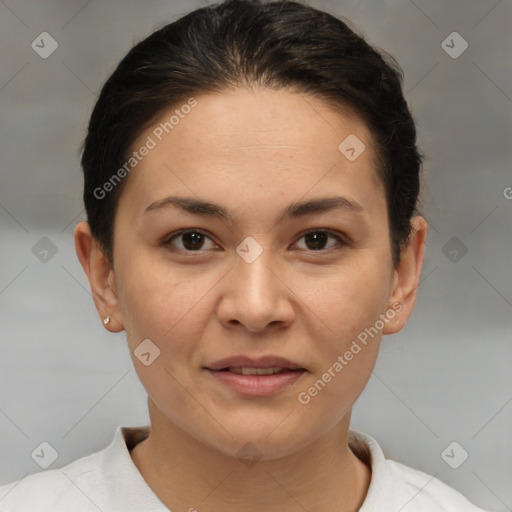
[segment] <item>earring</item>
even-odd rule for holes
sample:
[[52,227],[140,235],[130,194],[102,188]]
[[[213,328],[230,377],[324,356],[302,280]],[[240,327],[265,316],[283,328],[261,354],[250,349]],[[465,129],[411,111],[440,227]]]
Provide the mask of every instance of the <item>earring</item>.
[[110,316],[108,316],[103,320],[103,324],[106,325],[110,322]]

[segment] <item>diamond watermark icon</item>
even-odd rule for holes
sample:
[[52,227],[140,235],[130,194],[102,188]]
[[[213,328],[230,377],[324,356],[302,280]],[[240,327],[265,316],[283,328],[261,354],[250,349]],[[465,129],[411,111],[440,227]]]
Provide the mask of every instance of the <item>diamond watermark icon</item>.
[[461,240],[454,236],[443,245],[442,250],[443,253],[451,262],[456,263],[468,252],[468,248]]
[[261,459],[262,455],[261,451],[257,447],[257,446],[252,443],[248,442],[237,452],[237,458],[249,468],[251,468]]
[[47,263],[56,254],[58,250],[56,245],[52,241],[46,237],[42,237],[32,248],[32,253],[43,263]]
[[466,51],[468,47],[468,43],[459,33],[454,31],[450,34],[447,37],[441,44],[442,49],[453,59],[456,59]]
[[462,465],[466,461],[469,456],[468,452],[457,441],[453,441],[441,452],[441,457],[452,469],[456,469]]
[[350,161],[354,161],[364,152],[365,148],[365,144],[354,134],[350,134],[342,141],[338,147],[339,151]]
[[41,468],[46,469],[58,458],[58,452],[47,441],[43,441],[31,452],[31,457]]
[[247,237],[237,246],[236,251],[247,263],[251,263],[255,261],[263,251],[262,246],[252,237]]
[[58,42],[47,32],[42,32],[32,41],[31,46],[32,48],[41,58],[46,59],[54,53],[58,47]]
[[134,355],[146,366],[150,365],[159,357],[160,353],[160,349],[149,339],[145,339],[134,349]]

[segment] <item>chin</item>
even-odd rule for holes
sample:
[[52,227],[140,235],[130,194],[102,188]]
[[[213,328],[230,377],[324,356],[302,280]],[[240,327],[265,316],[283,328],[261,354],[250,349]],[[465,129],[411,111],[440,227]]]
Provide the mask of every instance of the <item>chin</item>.
[[218,450],[232,457],[240,459],[244,457],[255,458],[262,460],[273,460],[288,456],[296,452],[310,443],[314,434],[306,432],[303,424],[284,424],[283,419],[287,417],[284,415],[270,425],[268,419],[254,417],[242,425],[225,425],[226,429],[231,433],[233,437],[223,436],[223,440],[216,443],[210,438],[207,442]]

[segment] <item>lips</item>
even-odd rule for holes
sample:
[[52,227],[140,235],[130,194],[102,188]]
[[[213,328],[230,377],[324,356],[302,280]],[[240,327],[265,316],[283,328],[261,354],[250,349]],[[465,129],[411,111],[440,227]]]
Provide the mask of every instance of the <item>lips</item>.
[[254,359],[244,356],[239,356],[222,359],[203,368],[213,378],[215,382],[237,394],[253,397],[267,397],[281,393],[295,385],[307,371],[302,365],[281,357],[271,355]]
[[266,375],[278,373],[285,371],[306,370],[301,365],[281,357],[269,355],[258,358],[250,358],[246,356],[238,356],[221,359],[205,367],[207,369],[215,371],[229,371],[235,373],[246,375]]
[[228,371],[239,374],[244,375],[272,375],[277,373],[281,373],[285,371],[296,371],[283,368],[276,367],[266,368],[239,367],[229,367]]

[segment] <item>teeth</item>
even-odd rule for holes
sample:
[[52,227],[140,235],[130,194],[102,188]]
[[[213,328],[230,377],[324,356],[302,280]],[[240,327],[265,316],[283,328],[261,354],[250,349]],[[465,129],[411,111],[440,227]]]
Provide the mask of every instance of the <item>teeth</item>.
[[278,367],[264,368],[258,368],[236,367],[232,367],[228,370],[234,373],[245,375],[269,375],[281,372],[283,369]]

